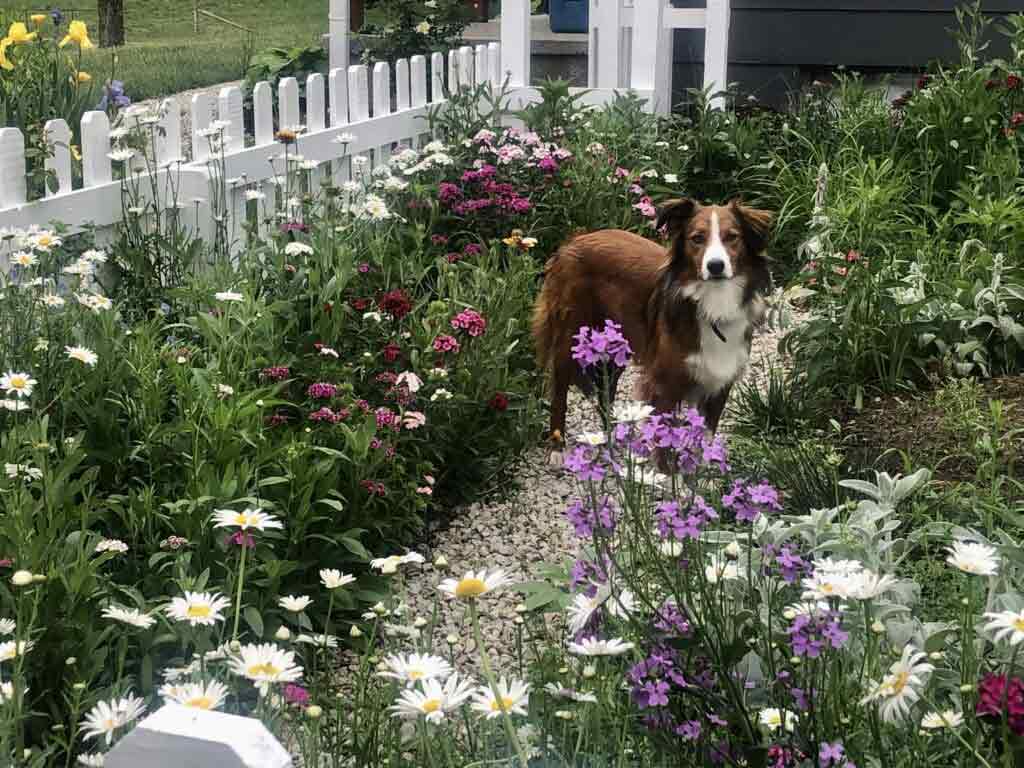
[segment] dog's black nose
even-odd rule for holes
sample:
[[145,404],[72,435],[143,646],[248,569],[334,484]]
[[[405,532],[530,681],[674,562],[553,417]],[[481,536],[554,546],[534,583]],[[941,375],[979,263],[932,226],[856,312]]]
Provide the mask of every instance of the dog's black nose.
[[710,276],[715,277],[721,277],[725,270],[725,264],[724,260],[718,259],[712,259],[705,265]]

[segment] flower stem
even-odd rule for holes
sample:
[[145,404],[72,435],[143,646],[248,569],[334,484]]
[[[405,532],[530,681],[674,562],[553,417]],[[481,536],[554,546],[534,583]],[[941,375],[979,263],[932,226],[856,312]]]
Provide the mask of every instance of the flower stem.
[[240,616],[241,612],[241,606],[245,572],[247,548],[244,537],[242,541],[239,565],[238,582],[236,594],[235,612],[232,637],[232,642],[237,641]]
[[[494,696],[500,702],[501,700],[479,624],[476,602],[470,600],[469,609],[475,639],[480,656],[483,673]],[[524,750],[519,740],[512,722],[510,713],[502,706],[502,719],[509,739],[515,748],[521,768],[528,768],[528,760]]]

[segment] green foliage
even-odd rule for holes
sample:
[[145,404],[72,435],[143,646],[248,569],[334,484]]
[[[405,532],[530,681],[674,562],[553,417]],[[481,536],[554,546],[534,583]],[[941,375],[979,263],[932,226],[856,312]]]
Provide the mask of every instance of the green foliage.
[[367,17],[360,39],[364,46],[362,57],[365,64],[381,61],[390,63],[402,58],[452,50],[461,44],[463,31],[473,18],[469,4],[458,0],[378,0]]

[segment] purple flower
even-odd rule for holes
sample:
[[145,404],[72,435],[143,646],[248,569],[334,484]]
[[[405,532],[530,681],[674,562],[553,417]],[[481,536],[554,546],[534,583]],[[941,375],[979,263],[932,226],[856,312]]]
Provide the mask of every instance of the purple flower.
[[307,395],[312,398],[317,399],[329,399],[335,397],[337,390],[336,386],[330,383],[319,382],[310,385],[307,390]]
[[756,485],[748,484],[744,481],[738,479],[733,485],[729,493],[722,497],[722,505],[732,510],[735,514],[737,522],[754,522],[764,513],[781,511],[778,492],[765,482]]
[[304,707],[308,705],[310,700],[310,694],[304,687],[290,683],[285,686],[283,693],[284,699],[289,703],[298,706]]
[[593,364],[610,362],[623,369],[628,363],[632,353],[629,342],[622,334],[620,325],[611,320],[605,320],[605,331],[599,331],[586,326],[581,327],[574,339],[578,342],[572,349],[572,357],[584,370]]
[[591,538],[596,530],[601,533],[610,533],[614,531],[616,522],[616,512],[609,497],[603,497],[596,511],[585,505],[583,501],[576,499],[572,501],[566,511],[566,516],[574,528],[575,534],[581,538]]
[[841,741],[833,743],[821,743],[819,753],[819,760],[823,768],[833,765],[840,765],[844,758],[844,748]]
[[606,473],[605,467],[598,461],[599,455],[596,449],[583,445],[579,445],[566,456],[564,462],[565,467],[581,481],[593,480],[598,481],[602,479]]
[[700,738],[702,730],[702,726],[699,720],[690,720],[678,726],[675,731],[676,734],[689,741],[695,741]]

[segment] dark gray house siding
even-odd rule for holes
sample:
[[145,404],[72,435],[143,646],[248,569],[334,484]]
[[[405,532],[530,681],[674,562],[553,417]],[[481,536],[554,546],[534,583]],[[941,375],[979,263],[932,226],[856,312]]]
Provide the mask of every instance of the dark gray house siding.
[[[784,105],[787,92],[841,64],[866,73],[918,71],[934,60],[956,61],[958,54],[951,32],[956,28],[955,0],[733,0],[730,39],[730,81],[739,82],[743,93],[753,93],[763,101],[779,106]],[[703,32],[682,30],[675,32],[675,64],[673,85],[678,97],[684,89],[698,85],[702,80]],[[1024,11],[1024,0],[984,0],[982,7],[987,14],[997,16]],[[1003,37],[997,34],[992,37],[992,51],[1002,56],[1010,53]],[[675,0],[676,7],[702,7],[702,0]]]

